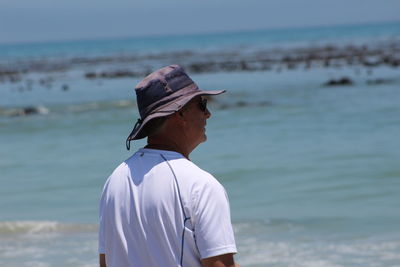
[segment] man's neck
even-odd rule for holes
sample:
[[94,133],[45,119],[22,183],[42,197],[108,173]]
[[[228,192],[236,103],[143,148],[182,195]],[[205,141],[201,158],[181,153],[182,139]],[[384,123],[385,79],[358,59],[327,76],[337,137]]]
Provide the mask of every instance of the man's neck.
[[148,143],[145,147],[145,148],[163,150],[170,151],[174,151],[179,153],[181,154],[188,159],[189,159],[189,152],[186,151],[178,146],[174,144],[170,144],[158,142],[152,142],[149,140],[148,139]]

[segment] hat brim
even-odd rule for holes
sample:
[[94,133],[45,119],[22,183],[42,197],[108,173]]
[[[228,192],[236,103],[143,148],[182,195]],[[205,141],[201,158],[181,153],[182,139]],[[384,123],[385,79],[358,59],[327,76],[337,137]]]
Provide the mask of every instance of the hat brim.
[[225,90],[197,90],[184,96],[178,98],[158,108],[150,114],[144,118],[140,125],[136,130],[131,133],[127,140],[138,140],[146,137],[147,136],[143,130],[148,122],[155,118],[164,117],[172,114],[179,110],[184,106],[191,100],[197,96],[218,95],[227,91]]

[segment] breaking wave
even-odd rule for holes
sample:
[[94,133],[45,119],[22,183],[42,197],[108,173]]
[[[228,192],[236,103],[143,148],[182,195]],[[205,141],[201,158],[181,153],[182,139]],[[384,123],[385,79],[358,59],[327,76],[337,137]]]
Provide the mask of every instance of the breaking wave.
[[45,115],[61,113],[77,113],[90,111],[103,110],[123,108],[126,108],[134,106],[133,101],[121,100],[120,101],[100,102],[94,102],[84,103],[69,105],[48,106],[40,105],[35,106],[13,107],[6,107],[0,108],[0,116],[9,117],[15,117],[37,115]]
[[73,233],[92,232],[96,232],[98,228],[97,224],[81,224],[71,223],[71,224],[54,221],[4,221],[0,223],[0,235],[14,235],[35,234],[58,233]]

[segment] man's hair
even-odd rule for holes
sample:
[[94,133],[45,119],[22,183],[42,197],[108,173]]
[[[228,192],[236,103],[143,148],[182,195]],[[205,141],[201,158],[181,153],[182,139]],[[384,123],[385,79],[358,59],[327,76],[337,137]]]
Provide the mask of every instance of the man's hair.
[[147,137],[152,136],[160,132],[162,129],[165,123],[165,122],[169,116],[164,116],[162,117],[158,117],[151,120],[147,123],[143,130]]

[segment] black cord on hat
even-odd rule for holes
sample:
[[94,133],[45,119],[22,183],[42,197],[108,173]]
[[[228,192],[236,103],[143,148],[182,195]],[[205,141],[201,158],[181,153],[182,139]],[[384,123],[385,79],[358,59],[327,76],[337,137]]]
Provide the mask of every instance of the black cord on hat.
[[130,144],[131,138],[130,140],[131,135],[135,132],[138,127],[140,127],[141,123],[143,122],[142,119],[139,118],[135,124],[132,131],[131,132],[126,140],[126,146],[127,150],[130,150]]

